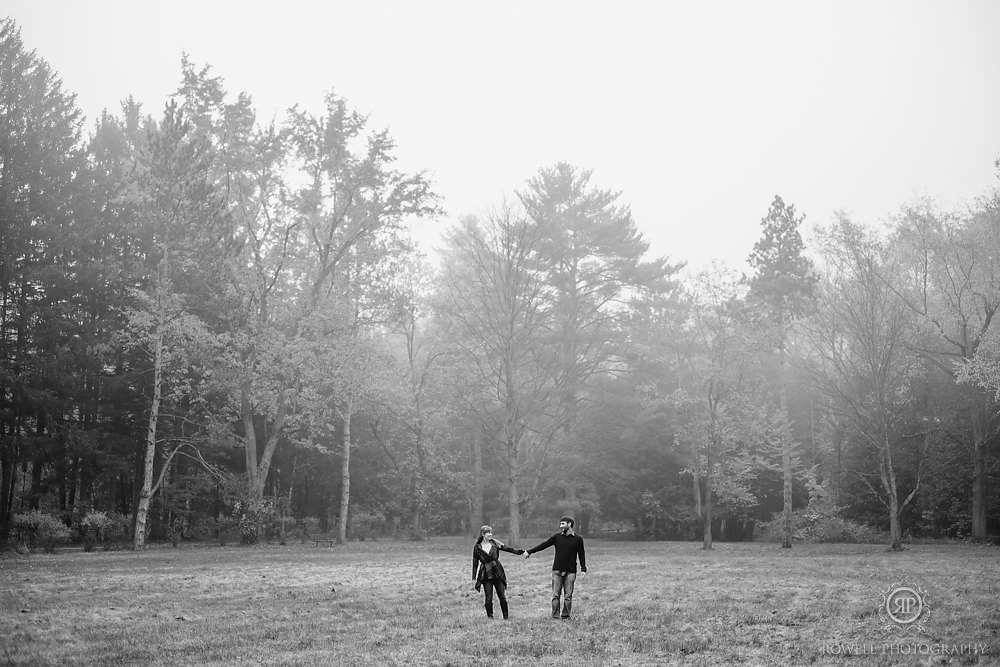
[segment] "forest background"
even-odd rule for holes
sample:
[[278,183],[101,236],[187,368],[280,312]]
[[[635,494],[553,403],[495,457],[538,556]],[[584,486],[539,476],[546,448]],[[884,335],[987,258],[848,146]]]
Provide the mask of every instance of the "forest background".
[[[259,122],[249,94],[229,94],[222,78],[184,58],[178,89],[165,108],[150,114],[131,99],[86,129],[73,98],[43,59],[23,44],[14,21],[0,23],[0,539],[40,545],[123,541],[141,549],[148,540],[222,539],[230,533],[245,542],[325,533],[339,540],[469,533],[488,521],[512,541],[550,529],[556,514],[573,513],[582,532],[656,539],[796,540],[886,541],[898,549],[909,536],[987,539],[1000,532],[997,443],[1000,339],[992,319],[1000,302],[1000,191],[995,187],[961,210],[944,210],[928,199],[905,202],[884,229],[874,230],[842,214],[806,249],[799,231],[804,216],[777,195],[763,217],[746,276],[722,268],[685,275],[682,262],[652,256],[620,194],[592,185],[590,169],[559,162],[541,170],[486,214],[447,221],[425,175],[395,169],[393,137],[332,92],[318,115],[294,107],[274,122]],[[423,257],[407,231],[419,219],[447,226],[438,258]]]

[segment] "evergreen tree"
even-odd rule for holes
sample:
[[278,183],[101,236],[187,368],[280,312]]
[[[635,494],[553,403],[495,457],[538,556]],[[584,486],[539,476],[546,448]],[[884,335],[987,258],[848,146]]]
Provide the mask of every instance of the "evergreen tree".
[[[788,418],[787,382],[788,376],[787,346],[789,327],[793,321],[806,313],[814,297],[816,279],[812,271],[812,263],[803,253],[804,247],[799,230],[803,217],[797,217],[794,205],[786,205],[780,196],[776,195],[770,206],[768,213],[761,221],[762,234],[748,260],[755,272],[750,281],[749,305],[758,309],[763,321],[769,323],[776,338],[780,366],[779,393],[780,409],[784,419]],[[793,443],[787,437],[782,449],[783,489],[783,548],[791,548],[792,526]]]
[[662,259],[647,259],[649,245],[638,230],[629,208],[620,202],[620,193],[595,187],[589,182],[593,173],[562,162],[539,172],[518,195],[530,219],[538,228],[539,241],[533,255],[536,270],[542,277],[554,321],[553,342],[558,351],[558,382],[561,388],[558,406],[561,429],[561,469],[553,476],[566,486],[563,502],[567,511],[578,512],[575,466],[565,463],[576,461],[578,452],[573,452],[580,409],[595,376],[607,371],[609,362],[623,354],[624,331],[633,306],[638,300],[667,295],[677,287],[673,276],[680,267]]
[[89,238],[73,211],[83,200],[79,189],[85,166],[80,138],[80,117],[73,96],[63,91],[60,80],[47,63],[23,45],[16,22],[0,19],[0,539],[6,536],[12,511],[18,466],[31,473],[29,505],[37,510],[43,489],[43,470],[58,463],[69,440],[69,429],[82,428],[95,414],[83,406],[85,385],[80,382],[82,356],[86,354],[81,317],[81,272],[87,269],[79,251]]

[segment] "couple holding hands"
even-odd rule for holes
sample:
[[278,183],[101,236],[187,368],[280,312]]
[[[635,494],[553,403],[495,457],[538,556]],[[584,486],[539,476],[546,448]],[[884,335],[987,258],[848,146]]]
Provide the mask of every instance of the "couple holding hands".
[[559,531],[543,542],[528,550],[508,547],[493,537],[493,528],[487,525],[481,527],[479,536],[473,548],[472,572],[476,590],[483,589],[485,596],[485,610],[488,618],[493,618],[493,596],[495,590],[504,620],[508,618],[508,605],[506,597],[506,574],[499,560],[501,550],[518,555],[524,554],[526,560],[532,554],[554,546],[555,554],[552,569],[552,583],[551,618],[560,618],[560,596],[562,600],[561,618],[569,620],[572,606],[572,598],[577,572],[577,558],[581,575],[587,571],[583,539],[574,533],[574,518],[564,515],[560,520]]

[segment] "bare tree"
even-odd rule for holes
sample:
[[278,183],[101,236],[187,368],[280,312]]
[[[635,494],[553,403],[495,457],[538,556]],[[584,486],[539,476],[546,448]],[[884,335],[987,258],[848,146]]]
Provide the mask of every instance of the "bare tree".
[[897,479],[896,449],[906,436],[906,418],[912,411],[914,399],[910,383],[922,370],[918,355],[912,350],[912,312],[882,278],[889,269],[884,248],[870,233],[842,217],[826,237],[825,254],[831,269],[821,307],[808,329],[818,363],[813,366],[813,375],[818,385],[830,399],[830,410],[851,425],[853,432],[869,446],[876,459],[877,483],[873,484],[866,470],[855,471],[888,511],[891,545],[894,550],[902,549],[900,515],[918,492],[922,470],[918,467],[914,485],[906,496],[902,498]]
[[450,234],[443,278],[446,286],[443,306],[451,323],[454,343],[473,367],[491,402],[480,409],[488,440],[501,448],[506,465],[510,519],[510,540],[516,542],[520,537],[521,490],[525,451],[528,446],[544,449],[552,440],[554,429],[547,410],[555,396],[551,357],[543,344],[551,315],[545,308],[541,282],[532,268],[532,252],[538,239],[537,228],[507,206],[492,214],[483,224],[468,218]]
[[705,274],[700,275],[691,290],[692,306],[677,343],[677,350],[685,350],[680,366],[680,387],[671,398],[680,418],[677,434],[678,444],[686,448],[690,455],[688,471],[692,477],[695,508],[703,526],[703,549],[711,550],[713,542],[712,524],[715,517],[715,500],[725,495],[729,501],[750,497],[745,482],[752,471],[752,463],[746,455],[748,445],[759,442],[761,433],[766,427],[766,410],[761,407],[760,393],[764,388],[756,356],[751,354],[745,328],[740,325],[738,290],[735,277]]
[[[920,323],[926,335],[916,342],[916,349],[945,374],[961,381],[964,370],[989,357],[984,347],[989,347],[995,317],[1000,307],[1000,266],[996,261],[1000,248],[1000,199],[985,200],[968,215],[960,217],[944,214],[925,201],[906,207],[895,223],[894,245],[904,269],[884,277]],[[974,539],[986,539],[986,491],[988,443],[995,437],[1000,426],[996,402],[986,387],[972,383],[959,393],[965,405],[968,435],[962,438],[969,449],[972,464],[971,487],[971,532]]]

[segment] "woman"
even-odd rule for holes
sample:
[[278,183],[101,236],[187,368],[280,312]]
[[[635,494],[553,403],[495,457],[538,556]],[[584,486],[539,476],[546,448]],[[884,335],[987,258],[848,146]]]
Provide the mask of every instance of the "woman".
[[491,526],[485,525],[480,528],[480,534],[473,548],[472,573],[475,583],[476,591],[483,587],[485,595],[485,610],[488,618],[493,618],[493,593],[495,589],[504,620],[508,618],[508,607],[505,595],[507,583],[504,569],[499,560],[500,550],[519,555],[523,554],[525,550],[507,547],[503,543],[493,539],[493,530]]

